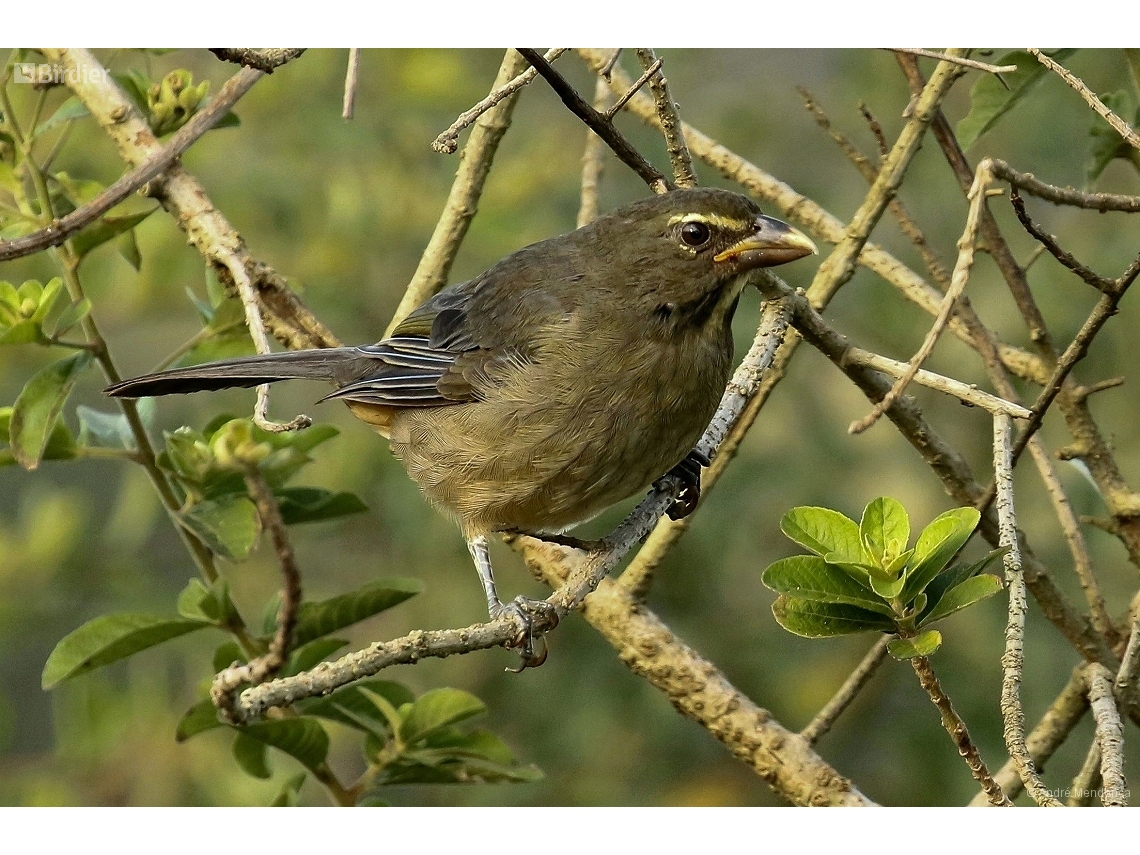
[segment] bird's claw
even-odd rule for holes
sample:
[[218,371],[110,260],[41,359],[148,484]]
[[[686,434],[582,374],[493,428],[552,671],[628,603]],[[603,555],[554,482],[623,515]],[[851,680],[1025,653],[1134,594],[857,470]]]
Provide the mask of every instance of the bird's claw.
[[678,520],[688,516],[696,509],[701,494],[701,469],[710,465],[710,458],[694,448],[686,457],[672,468],[667,475],[680,479],[682,486],[676,499],[666,512],[671,520]]
[[[557,626],[558,615],[553,605],[544,600],[534,600],[519,596],[509,603],[500,605],[490,614],[493,620],[504,618],[511,618],[519,628],[518,634],[506,646],[518,651],[520,658],[519,667],[506,670],[518,673],[528,668],[539,667],[546,661],[548,650],[545,640],[545,632]],[[544,628],[536,634],[535,627],[536,621]],[[536,649],[535,640],[540,643],[540,649]]]

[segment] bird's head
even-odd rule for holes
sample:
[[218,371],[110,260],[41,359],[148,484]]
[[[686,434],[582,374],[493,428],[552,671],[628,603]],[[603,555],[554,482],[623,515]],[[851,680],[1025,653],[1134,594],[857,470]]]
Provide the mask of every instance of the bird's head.
[[780,220],[764,215],[753,201],[744,195],[716,188],[683,189],[640,200],[601,217],[579,232],[595,253],[605,259],[610,279],[635,292],[639,302],[664,316],[673,313],[692,322],[722,317],[736,302],[748,271],[783,264],[817,252],[815,245],[806,235]]

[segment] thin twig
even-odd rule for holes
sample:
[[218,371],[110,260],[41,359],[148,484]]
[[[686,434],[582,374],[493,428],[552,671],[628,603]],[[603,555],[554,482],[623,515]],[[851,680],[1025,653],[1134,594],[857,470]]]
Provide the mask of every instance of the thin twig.
[[833,696],[800,733],[809,744],[813,744],[829,731],[836,721],[865,686],[885,659],[891,636],[883,635],[872,647]]
[[[528,68],[495,88],[483,99],[471,108],[460,115],[453,124],[433,141],[432,148],[439,153],[448,154],[454,153],[458,147],[458,137],[461,132],[472,124],[487,111],[532,81],[539,74],[534,67]],[[547,51],[544,57],[551,63],[569,49],[563,48],[554,48]]]
[[1010,756],[1016,763],[1027,790],[1037,804],[1045,806],[1059,806],[1060,802],[1044,786],[1026,746],[1025,719],[1020,694],[1024,656],[1024,630],[1027,608],[1025,586],[1013,500],[1011,437],[1012,426],[1009,416],[995,415],[994,420],[994,465],[997,494],[996,504],[1000,533],[1000,545],[1008,549],[1003,559],[1009,598],[1005,651],[1002,657],[1003,675],[1000,706],[1004,720],[1004,737]]
[[1032,195],[1058,205],[1064,205],[1103,212],[1116,212],[1135,213],[1140,212],[1140,196],[1133,196],[1118,194],[1084,192],[1070,187],[1059,187],[1045,183],[1029,173],[1023,173],[1014,169],[1007,163],[998,159],[992,159],[992,168],[995,176],[1005,180]]
[[1047,233],[1033,222],[1026,210],[1024,202],[1015,186],[1011,186],[1010,200],[1018,219],[1027,232],[1041,244],[1041,249],[1046,250],[1062,265],[1073,272],[1085,282],[1103,293],[1108,293],[1115,284],[1115,280],[1098,274],[1078,261],[1069,253],[1059,246],[1055,237]]
[[895,53],[902,53],[936,59],[942,61],[953,62],[966,67],[983,71],[993,74],[1010,73],[1017,71],[1018,67],[1014,65],[999,66],[967,58],[916,48],[886,48]]
[[[579,212],[576,219],[576,226],[580,228],[596,219],[600,211],[599,194],[599,184],[604,168],[604,146],[600,138],[591,130],[587,128],[585,145],[583,153]],[[600,111],[604,110],[609,100],[609,89],[604,79],[598,77],[595,87],[594,107]]]
[[351,120],[354,116],[354,112],[359,69],[360,53],[360,48],[350,48],[347,66],[343,100],[342,117],[346,120]]
[[263,76],[262,72],[244,68],[230,78],[223,86],[216,97],[212,99],[166,142],[164,146],[85,204],[40,230],[14,240],[0,240],[0,262],[32,254],[62,243],[70,236],[93,222],[106,212],[167,170],[187,149],[227,114],[238,100]]
[[[1029,419],[1032,415],[1032,411],[1020,405],[980,390],[975,386],[925,370],[912,372],[913,364],[903,363],[853,346],[844,357],[845,364],[866,366],[896,378],[909,378],[914,382],[956,398],[972,406],[977,406],[993,414],[1001,413],[1020,419]],[[892,399],[883,410],[884,413],[894,403]],[[892,391],[899,386],[897,382],[892,387]]]
[[1090,745],[1082,766],[1074,778],[1070,786],[1066,806],[1071,807],[1083,807],[1091,805],[1096,790],[1101,788],[1101,772],[1102,756],[1099,742],[1094,738]]
[[593,108],[542,56],[532,49],[520,47],[519,51],[530,62],[547,81],[566,106],[601,137],[620,159],[638,174],[654,192],[660,194],[672,189],[669,181],[654,167],[617,131],[612,122]]
[[[650,80],[649,84],[660,119],[660,123],[665,140],[676,186],[680,188],[694,187],[698,183],[693,168],[692,158],[685,141],[680,119],[677,112],[677,106],[672,97],[665,75],[659,71]],[[651,48],[637,48],[638,58],[646,72],[655,66],[660,70],[660,61]]]
[[619,47],[614,50],[612,55],[599,72],[600,76],[608,82],[611,76],[613,69],[619,60],[624,49]]
[[[412,311],[440,290],[446,283],[451,267],[474,216],[498,146],[510,123],[521,84],[475,118],[476,124],[468,139],[446,202],[427,246],[385,333],[388,337],[398,324]],[[507,49],[492,87],[492,93],[501,92],[509,82],[518,79],[527,63],[514,49]]]
[[1027,48],[1028,52],[1034,56],[1040,63],[1051,70],[1059,76],[1084,99],[1086,103],[1114,129],[1118,132],[1125,141],[1135,149],[1140,150],[1140,135],[1125,121],[1102,102],[1097,96],[1084,82],[1043,52],[1035,48]]
[[910,660],[922,686],[927,692],[940,714],[942,723],[973,775],[987,795],[990,803],[996,806],[1008,806],[1012,804],[989,772],[976,747],[973,743],[964,722],[954,709],[949,698],[942,689],[927,657],[921,656]]
[[1028,446],[1060,524],[1074,562],[1074,569],[1089,606],[1093,628],[1111,644],[1115,642],[1117,635],[1092,567],[1092,562],[1078,521],[1050,458],[1038,435],[1030,439]]
[[1123,772],[1123,743],[1122,724],[1113,693],[1113,676],[1105,667],[1096,663],[1088,665],[1089,696],[1090,708],[1094,717],[1096,740],[1101,752],[1101,775],[1104,787],[1101,802],[1106,806],[1128,806],[1128,791]]
[[1134,686],[1134,681],[1140,673],[1140,609],[1135,609],[1127,645],[1121,659],[1121,665],[1115,679],[1115,690],[1118,695],[1126,697],[1130,694]]
[[[258,354],[266,354],[271,352],[259,301],[250,277],[243,261],[233,252],[227,248],[221,252],[221,260],[228,270],[235,284],[242,304],[248,328]],[[274,422],[268,418],[268,402],[269,384],[262,384],[257,387],[253,420],[256,425],[264,430],[277,433],[295,430],[307,427],[312,424],[312,419],[306,415],[300,414],[287,423]]]
[[911,359],[906,370],[883,399],[874,406],[870,413],[849,425],[848,432],[854,435],[863,432],[876,422],[903,392],[933,350],[954,309],[956,301],[964,291],[974,260],[981,212],[985,206],[986,192],[991,177],[984,163],[979,166],[973,185],[968,195],[970,206],[964,230],[958,242],[959,255],[951,279],[951,284],[945,295],[939,312],[919,349]]
[[255,463],[247,467],[244,478],[248,491],[254,500],[262,527],[269,532],[282,573],[282,587],[275,634],[266,653],[244,665],[233,665],[216,675],[211,690],[211,697],[215,705],[231,723],[240,723],[240,717],[235,708],[235,690],[243,684],[257,685],[275,676],[286,663],[292,644],[302,598],[301,576],[276,498]]
[[865,102],[859,100],[857,107],[867,123],[870,130],[875,139],[878,146],[880,157],[880,163],[888,155],[889,149],[882,126],[870,111]]
[[275,69],[301,56],[307,50],[303,48],[219,48],[208,50],[221,60],[234,63],[269,74],[273,73]]
[[630,85],[626,91],[620,95],[610,107],[602,113],[605,119],[610,120],[628,103],[661,68],[664,60],[658,59],[643,71],[642,75]]

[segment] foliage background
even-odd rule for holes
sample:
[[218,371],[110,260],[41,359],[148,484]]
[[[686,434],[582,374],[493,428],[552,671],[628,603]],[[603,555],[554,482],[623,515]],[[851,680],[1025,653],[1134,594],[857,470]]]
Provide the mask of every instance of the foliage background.
[[[256,782],[239,771],[217,731],[176,746],[172,734],[220,637],[192,636],[43,693],[38,676],[53,644],[85,620],[111,610],[167,612],[194,569],[140,470],[116,461],[88,460],[0,472],[0,804],[264,804],[294,770],[294,762],[276,754],[274,779]],[[365,51],[354,121],[339,118],[346,52],[315,49],[258,84],[238,105],[241,128],[212,131],[183,158],[258,256],[289,277],[313,310],[346,342],[373,342],[389,320],[442,207],[458,160],[432,152],[428,144],[457,114],[485,95],[502,55],[499,51]],[[869,405],[821,356],[803,349],[730,468],[658,575],[648,605],[749,695],[792,729],[806,724],[871,644],[869,635],[810,642],[777,628],[759,574],[769,562],[797,551],[778,531],[779,517],[792,505],[823,504],[853,515],[879,494],[900,498],[918,527],[951,505],[932,474],[886,420],[859,438],[845,430]],[[775,804],[765,784],[624,667],[588,625],[570,618],[552,636],[548,664],[517,676],[502,673],[512,655],[496,651],[399,668],[389,674],[419,691],[446,684],[471,690],[488,703],[490,727],[547,776],[531,785],[403,787],[391,797],[401,804]],[[794,85],[808,86],[835,122],[872,154],[875,145],[855,105],[864,100],[892,140],[910,95],[892,56],[884,51],[669,51],[665,67],[684,118],[847,220],[865,193],[865,184],[803,109]],[[484,608],[462,539],[446,519],[430,511],[381,440],[335,404],[313,408],[317,387],[280,386],[272,401],[277,416],[306,412],[342,428],[302,480],[362,496],[369,513],[292,531],[309,596],[322,597],[362,585],[378,573],[421,577],[427,592],[356,630],[354,644],[416,628],[468,625]],[[468,278],[518,247],[573,228],[584,130],[540,80],[524,91],[451,280]],[[976,790],[908,666],[888,662],[819,748],[872,799],[894,804],[963,804]],[[108,245],[84,266],[89,297],[124,375],[144,372],[199,328],[185,289],[205,293],[204,265],[168,217],[159,215],[138,228],[144,265],[138,274]],[[1054,184],[1082,185],[1091,114],[1075,94],[1051,77],[969,152],[972,163],[991,153]],[[992,768],[1004,760],[998,699],[1004,610],[1000,596],[947,621],[935,666]],[[917,348],[930,320],[866,271],[860,271],[827,312],[861,346],[904,360]],[[1031,213],[1097,271],[1115,276],[1134,256],[1140,239],[1135,218],[1057,209],[1030,201]],[[915,160],[901,194],[944,259],[952,263],[967,204],[932,140]],[[1032,723],[1066,681],[1077,655],[1030,606],[1024,701]],[[1030,283],[1058,341],[1071,339],[1096,295],[1047,256],[1031,268]],[[1070,559],[1034,472],[1023,468],[1017,477],[1019,521],[1063,588],[1078,600]],[[1137,308],[1128,299],[1075,374],[1082,383],[1135,372]],[[918,400],[981,474],[989,472],[989,417],[923,391]],[[1136,389],[1130,385],[1096,396],[1093,410],[1113,438],[1125,477],[1140,483]],[[180,66],[218,86],[234,70],[203,51],[99,53],[115,71],[142,66],[154,80]],[[73,175],[113,181],[123,166],[103,133],[90,120],[79,122],[57,165]],[[1028,343],[993,263],[982,255],[968,292],[981,316],[1009,342]],[[1136,574],[1115,539],[1088,527],[1089,545],[1112,615],[1123,613]],[[253,394],[233,392],[161,400],[158,427],[199,426],[222,410],[246,414]],[[256,615],[279,581],[272,555],[266,547],[229,571],[239,606]],[[1084,50],[1067,61],[1098,93],[1128,87],[1121,52]],[[0,349],[0,402],[7,404],[49,356],[40,348]],[[1093,729],[1088,716],[1046,770],[1049,784],[1064,787],[1079,766]],[[645,194],[645,187],[611,156],[601,190],[604,210]],[[953,341],[941,343],[930,368],[984,384],[978,360]],[[1062,477],[1079,514],[1103,514],[1099,495],[1074,467],[1062,465]],[[509,592],[540,593],[514,554],[495,548],[500,584]],[[1140,193],[1136,170],[1116,160],[1096,186],[1119,193]],[[887,216],[873,238],[919,270],[917,255]],[[15,282],[54,275],[45,257],[0,265],[0,277]],[[657,135],[627,117],[618,124],[659,166],[667,163]],[[1002,200],[990,203],[1020,259],[1033,248]],[[736,324],[741,347],[752,337],[759,298],[746,294]],[[944,108],[953,123],[967,110],[971,75],[958,84]],[[70,401],[107,409],[92,371]],[[558,66],[587,93],[593,86],[577,59],[568,55]],[[333,766],[359,763],[353,740],[334,741]],[[816,260],[780,271],[792,285],[808,285]],[[1054,449],[1068,436],[1049,420],[1043,438]],[[624,508],[591,523],[586,533],[608,531]],[[1125,736],[1132,770],[1140,759],[1131,729]],[[32,93],[12,86],[17,108],[27,109]],[[309,781],[301,796],[322,804],[320,787]],[[723,184],[706,168],[697,167],[702,183]]]

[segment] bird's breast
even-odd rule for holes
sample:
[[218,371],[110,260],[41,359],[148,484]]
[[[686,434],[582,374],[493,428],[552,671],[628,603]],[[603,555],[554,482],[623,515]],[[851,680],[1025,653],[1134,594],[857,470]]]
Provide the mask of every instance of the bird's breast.
[[731,337],[726,327],[715,335],[696,334],[666,342],[631,335],[628,324],[588,324],[582,318],[569,318],[563,328],[543,336],[534,350],[534,357],[485,390],[480,401],[452,406],[399,411],[390,426],[391,447],[430,501],[453,513],[468,534],[500,530],[561,531],[640,491],[682,459],[698,440],[720,400],[731,366]]

